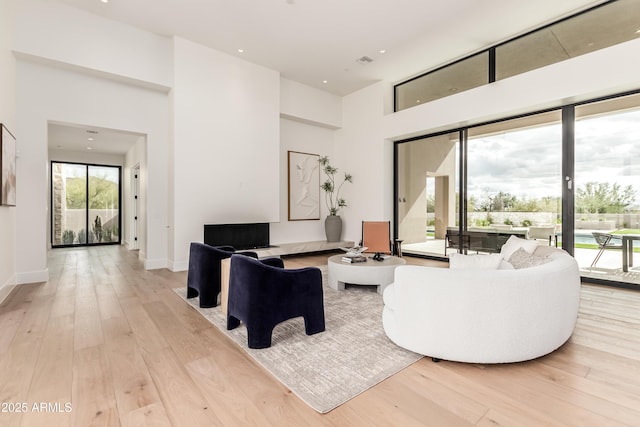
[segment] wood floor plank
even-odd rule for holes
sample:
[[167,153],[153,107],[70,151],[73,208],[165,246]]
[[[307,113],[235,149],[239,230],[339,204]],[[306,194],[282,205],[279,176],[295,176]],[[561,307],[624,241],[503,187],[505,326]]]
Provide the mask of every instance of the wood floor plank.
[[[173,289],[186,286],[187,272],[172,272],[165,269],[146,271],[136,252],[116,246],[58,249],[49,252],[49,282],[17,286],[0,306],[0,402],[27,402],[28,413],[0,413],[0,426],[40,425],[55,426],[215,426],[420,426],[427,425],[526,426],[636,426],[640,414],[640,292],[586,284],[582,285],[579,318],[572,338],[560,349],[535,361],[501,365],[478,365],[423,359],[325,415],[315,412],[256,362],[246,352],[176,295]],[[284,257],[287,268],[325,265],[331,253]],[[407,264],[446,267],[446,263],[407,257]],[[43,405],[43,411],[34,411],[32,404]],[[73,405],[69,413],[63,405],[68,401]]]
[[212,425],[210,426],[223,425],[213,409],[196,386],[184,367],[170,348],[165,348],[157,351],[151,352],[143,350],[143,357],[155,384],[160,394],[164,408],[173,426],[182,426],[186,427]]
[[[37,287],[30,286],[28,297],[22,292],[17,293],[17,297],[23,302],[28,301],[29,307],[19,326],[9,347],[0,357],[0,402],[7,404],[25,404],[29,412],[31,408],[31,402],[27,401],[29,389],[34,375],[51,310],[53,298],[51,296],[37,297]],[[0,419],[3,425],[12,426],[19,426],[23,415],[23,411],[11,410],[13,408],[4,408],[9,410],[0,413]],[[16,307],[13,303],[7,307]]]
[[163,333],[166,340],[182,363],[185,364],[191,361],[205,357],[209,354],[207,347],[198,336],[188,333],[189,329],[163,302],[155,301],[143,305],[146,311],[158,329]]
[[22,307],[9,311],[3,312],[0,316],[0,355],[6,352],[12,341],[28,309],[28,303],[25,303]]
[[26,400],[32,409],[23,415],[20,426],[68,426],[71,422],[71,409],[67,409],[72,402],[73,364],[73,315],[67,315],[49,318]]
[[91,347],[85,347],[74,352],[73,375],[72,402],[77,403],[72,413],[72,426],[120,426],[120,420],[111,376],[103,374],[109,371],[109,366],[103,345]]
[[105,340],[105,351],[109,364],[109,375],[112,379],[117,406],[121,420],[137,419],[144,420],[141,414],[148,414],[153,416],[148,419],[163,419],[169,423],[156,387],[152,379],[132,331],[125,317],[108,319],[104,322]]

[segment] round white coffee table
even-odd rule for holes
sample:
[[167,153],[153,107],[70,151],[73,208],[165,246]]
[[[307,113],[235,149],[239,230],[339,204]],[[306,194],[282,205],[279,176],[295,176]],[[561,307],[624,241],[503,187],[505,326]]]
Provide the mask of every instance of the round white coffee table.
[[354,263],[347,263],[342,261],[343,255],[335,255],[328,258],[328,282],[330,287],[337,290],[345,290],[345,284],[370,285],[378,285],[377,292],[382,294],[384,288],[393,282],[394,278],[394,271],[397,266],[407,264],[403,258],[393,257],[386,258],[382,261],[373,260],[369,255],[366,262]]

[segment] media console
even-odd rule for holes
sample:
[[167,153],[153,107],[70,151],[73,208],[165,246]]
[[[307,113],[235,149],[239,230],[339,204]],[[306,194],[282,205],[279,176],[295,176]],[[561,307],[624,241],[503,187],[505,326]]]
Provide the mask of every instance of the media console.
[[275,256],[282,256],[336,250],[342,247],[353,247],[354,241],[329,242],[323,241],[314,241],[287,243],[272,245],[270,243],[269,230],[269,223],[243,223],[241,224],[204,224],[204,243],[213,246],[231,246],[238,250],[248,250],[255,251],[260,258]]
[[241,223],[237,224],[204,224],[204,243],[213,246],[232,246],[238,250],[243,250],[265,248],[270,247],[269,227],[269,223]]

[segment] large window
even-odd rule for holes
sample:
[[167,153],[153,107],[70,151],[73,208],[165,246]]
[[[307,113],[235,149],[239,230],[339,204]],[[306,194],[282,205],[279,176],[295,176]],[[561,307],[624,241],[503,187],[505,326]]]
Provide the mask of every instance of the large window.
[[91,165],[71,163],[52,162],[51,168],[52,208],[52,247],[83,245],[120,243],[120,167]]
[[473,251],[492,252],[499,248],[494,243],[511,234],[530,239],[537,239],[540,245],[558,245],[576,257],[583,277],[611,284],[640,285],[640,257],[633,258],[640,252],[640,93],[606,99],[513,119],[456,130],[396,144],[396,211],[397,237],[404,240],[403,253],[439,257],[445,254],[445,233],[449,228],[485,239],[492,244],[469,245]]
[[398,111],[471,89],[488,83],[488,53],[484,52],[450,65],[441,69],[407,82],[396,88],[395,96],[396,102],[395,110]]
[[554,24],[508,42],[496,47],[496,80],[498,80],[588,53],[630,40],[637,37],[638,23],[637,17],[640,12],[640,0],[619,0],[608,4],[604,7],[600,7]]
[[468,133],[467,156],[468,160],[467,173],[467,225],[469,229],[510,231],[525,237],[530,227],[557,226],[561,218],[561,183],[562,149],[561,116],[558,111],[471,128]]
[[401,83],[395,86],[395,111],[400,111],[433,100],[555,63],[640,37],[637,17],[640,15],[640,0],[615,0],[546,26],[469,56]]

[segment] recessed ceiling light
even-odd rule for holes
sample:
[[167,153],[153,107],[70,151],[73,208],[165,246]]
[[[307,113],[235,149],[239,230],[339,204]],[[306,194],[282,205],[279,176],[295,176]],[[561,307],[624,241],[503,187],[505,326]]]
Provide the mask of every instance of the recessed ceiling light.
[[89,137],[88,139],[89,141],[93,141],[95,139],[93,137]]
[[383,54],[386,53],[386,49],[383,49],[379,50],[379,53]]
[[240,48],[236,50],[240,53],[243,53],[244,51],[244,49]]
[[328,82],[328,80],[323,80],[322,82],[325,84],[329,83]]
[[101,0],[102,3],[107,3],[110,1],[108,0]]
[[88,146],[90,147],[87,147],[87,150],[92,150],[92,147]]
[[635,34],[640,34],[640,29],[639,29],[635,31]]

